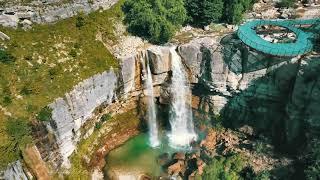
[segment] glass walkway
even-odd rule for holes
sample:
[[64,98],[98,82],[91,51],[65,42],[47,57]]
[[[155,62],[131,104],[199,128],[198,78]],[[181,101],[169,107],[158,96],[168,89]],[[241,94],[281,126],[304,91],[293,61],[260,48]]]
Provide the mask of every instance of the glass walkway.
[[[256,20],[250,21],[240,26],[237,33],[242,42],[251,47],[255,49],[264,53],[273,55],[278,56],[296,56],[305,54],[313,50],[313,38],[318,34],[304,31],[299,26],[307,25],[311,27],[308,28],[315,28],[316,30],[320,30],[320,18],[316,18],[314,19],[307,19],[303,20],[299,19],[295,20]],[[296,36],[295,42],[287,43],[274,43],[267,41],[263,39],[256,33],[255,29],[258,27],[264,25],[270,25],[282,27],[288,30],[293,32]]]

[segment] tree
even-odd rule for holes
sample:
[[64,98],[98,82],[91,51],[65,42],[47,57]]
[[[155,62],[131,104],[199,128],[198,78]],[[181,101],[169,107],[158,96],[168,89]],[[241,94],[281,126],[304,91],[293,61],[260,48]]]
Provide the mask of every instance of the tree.
[[186,12],[183,0],[126,0],[122,8],[123,12],[125,13],[125,17],[124,21],[128,26],[128,31],[133,34],[144,38],[148,40],[153,43],[161,44],[169,41],[173,36],[177,28],[181,26],[186,19]]
[[188,14],[190,23],[197,26],[205,26],[213,22],[218,22],[221,18],[223,13],[223,9],[224,5],[223,0],[186,0],[186,4],[185,4]]
[[252,8],[252,7],[255,2],[255,0],[226,0],[225,3],[224,8],[225,6],[224,16],[224,20],[229,23],[233,24],[237,24],[240,23],[243,17],[243,14],[247,11]]

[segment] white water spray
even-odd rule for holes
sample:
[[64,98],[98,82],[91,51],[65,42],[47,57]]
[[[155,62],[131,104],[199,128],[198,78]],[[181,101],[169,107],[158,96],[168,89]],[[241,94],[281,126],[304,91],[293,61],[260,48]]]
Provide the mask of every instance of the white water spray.
[[181,58],[180,57],[175,50],[175,47],[170,49],[171,60],[172,66],[172,81],[170,89],[172,98],[171,103],[170,117],[171,131],[169,135],[168,134],[169,140],[171,145],[175,147],[188,147],[192,140],[196,140],[197,136],[194,130],[194,128],[191,107],[191,92],[184,68],[181,62]]
[[145,87],[146,89],[145,94],[147,97],[147,113],[149,132],[149,142],[151,147],[156,147],[160,145],[160,143],[158,135],[158,129],[156,115],[156,110],[155,106],[153,88],[152,79],[152,75],[150,69],[149,64],[148,62],[146,69],[147,78],[145,82]]

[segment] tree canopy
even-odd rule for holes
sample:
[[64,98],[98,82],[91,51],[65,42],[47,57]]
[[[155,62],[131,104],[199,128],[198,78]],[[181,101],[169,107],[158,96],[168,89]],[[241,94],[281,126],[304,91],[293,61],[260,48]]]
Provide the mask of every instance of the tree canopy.
[[186,2],[185,6],[188,14],[189,20],[190,23],[196,26],[205,26],[213,22],[218,22],[221,18],[223,14],[223,8],[224,4],[223,0],[186,0]]
[[234,24],[239,24],[242,19],[245,12],[252,8],[253,4],[257,1],[253,0],[225,0],[224,9],[225,9],[224,14],[224,19],[227,23]]
[[128,26],[128,31],[133,34],[144,38],[148,40],[153,43],[160,44],[167,42],[171,38],[172,38],[177,28],[182,25],[185,21],[187,16],[183,0],[127,0],[124,4],[122,8],[125,14],[125,22]]

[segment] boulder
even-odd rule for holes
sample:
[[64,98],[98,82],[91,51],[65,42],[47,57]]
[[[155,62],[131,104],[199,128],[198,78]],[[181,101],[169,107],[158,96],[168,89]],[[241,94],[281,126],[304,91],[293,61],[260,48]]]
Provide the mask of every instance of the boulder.
[[179,160],[180,161],[178,161],[175,163],[169,166],[167,172],[168,170],[168,174],[172,176],[176,176],[180,174],[181,173],[183,174],[185,170],[185,166],[184,162]]
[[210,129],[205,139],[201,141],[200,145],[201,147],[206,149],[210,151],[216,150],[215,149],[217,142],[217,133],[214,129]]
[[15,179],[24,180],[28,180],[27,176],[24,171],[22,165],[20,161],[19,160],[13,163],[8,166],[4,173],[4,179],[8,180]]
[[153,46],[147,50],[147,54],[150,64],[151,71],[152,73],[157,75],[159,74],[166,73],[171,70],[171,62],[170,47],[154,46]]
[[0,31],[0,39],[3,40],[10,40],[10,37],[4,33]]
[[174,154],[172,159],[176,160],[180,160],[184,161],[186,158],[185,153],[181,152],[178,152]]
[[0,23],[2,26],[11,27],[17,27],[20,20],[19,19],[16,15],[10,15],[2,14],[4,15],[0,15]]

